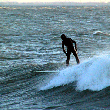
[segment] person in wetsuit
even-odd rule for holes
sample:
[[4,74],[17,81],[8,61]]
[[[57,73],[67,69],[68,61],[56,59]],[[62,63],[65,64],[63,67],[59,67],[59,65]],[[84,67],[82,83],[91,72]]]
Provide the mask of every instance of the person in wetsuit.
[[[75,56],[77,64],[81,63],[80,62],[77,54],[77,45],[75,41],[70,38],[67,38],[64,33],[63,35],[62,33],[61,37],[62,41],[62,45],[63,51],[66,55],[67,57],[66,64],[68,67],[71,53],[73,53],[74,57]],[[64,44],[67,48],[67,52],[65,51]],[[75,48],[74,49],[73,42],[75,44]]]

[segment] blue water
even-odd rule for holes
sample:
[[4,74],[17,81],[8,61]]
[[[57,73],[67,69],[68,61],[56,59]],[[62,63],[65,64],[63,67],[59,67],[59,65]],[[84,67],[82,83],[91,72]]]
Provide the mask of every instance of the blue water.
[[[106,6],[101,6],[0,6],[0,70],[0,108],[3,110],[9,109],[18,110],[35,109],[39,110],[43,109],[68,110],[82,110],[86,109],[91,110],[110,110],[110,6]],[[65,66],[66,57],[62,50],[62,42],[60,37],[62,33],[73,39],[77,42],[78,51],[78,55],[81,63],[78,66],[73,55],[71,55],[70,66],[68,67]],[[39,72],[37,71],[49,71],[47,72]]]

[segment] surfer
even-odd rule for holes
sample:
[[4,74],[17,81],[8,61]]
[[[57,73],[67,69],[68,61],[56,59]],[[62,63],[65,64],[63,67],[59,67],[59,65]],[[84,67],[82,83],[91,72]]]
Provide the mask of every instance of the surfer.
[[[62,45],[63,51],[66,55],[67,57],[66,64],[68,67],[71,53],[72,52],[76,59],[77,64],[81,63],[80,62],[77,54],[77,45],[75,41],[70,38],[68,38],[64,35],[66,34],[62,34],[61,37],[62,41]],[[64,44],[67,48],[67,52],[65,51]],[[73,42],[75,44],[75,48],[74,49]]]

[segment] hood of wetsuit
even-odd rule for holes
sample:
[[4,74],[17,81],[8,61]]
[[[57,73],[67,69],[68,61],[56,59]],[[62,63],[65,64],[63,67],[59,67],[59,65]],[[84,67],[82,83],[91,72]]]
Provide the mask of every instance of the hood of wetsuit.
[[62,40],[66,39],[66,38],[65,34],[62,34],[61,37]]

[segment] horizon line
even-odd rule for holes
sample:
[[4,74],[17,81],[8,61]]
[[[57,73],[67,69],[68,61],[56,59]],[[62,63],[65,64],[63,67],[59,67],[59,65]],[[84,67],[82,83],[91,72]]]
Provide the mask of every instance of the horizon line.
[[1,4],[0,5],[5,6],[11,5],[9,6],[15,5],[20,6],[18,5],[27,6],[102,6],[106,5],[110,6],[110,2],[105,3],[107,2],[19,2],[15,1],[17,2],[0,2]]
[[0,1],[0,3],[100,3],[98,4],[102,3],[106,3],[104,4],[110,3],[110,2],[81,2],[71,1],[73,2],[67,1],[62,2],[64,1],[61,2],[59,1],[55,2],[57,1],[47,2],[41,2],[43,1],[39,2],[40,1],[32,2],[34,1],[30,2],[24,2],[12,1],[7,1],[3,2],[5,1]]
[[81,4],[85,3],[83,4],[89,3],[93,3],[91,4],[96,3],[103,4],[101,3],[108,4],[110,3],[110,2],[68,2],[70,1],[66,2],[67,1],[61,2],[54,2],[56,1],[50,2],[16,2],[18,1],[10,2],[12,1],[4,2],[0,1],[0,3],[16,3],[20,4],[27,3],[25,4],[36,3],[76,3]]

